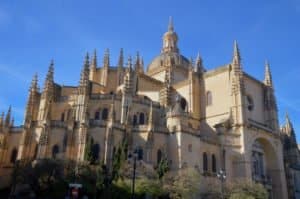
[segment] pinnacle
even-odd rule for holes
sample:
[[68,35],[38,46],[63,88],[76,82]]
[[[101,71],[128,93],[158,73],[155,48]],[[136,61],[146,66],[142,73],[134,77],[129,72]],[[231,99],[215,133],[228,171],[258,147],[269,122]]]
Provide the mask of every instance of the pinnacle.
[[270,69],[270,65],[268,61],[266,59],[265,64],[265,76],[264,83],[268,86],[272,87],[272,77]]

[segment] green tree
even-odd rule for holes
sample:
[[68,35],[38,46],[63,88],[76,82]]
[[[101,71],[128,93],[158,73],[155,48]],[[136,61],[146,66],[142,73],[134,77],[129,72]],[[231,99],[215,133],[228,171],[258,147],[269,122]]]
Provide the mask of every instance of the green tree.
[[90,163],[94,163],[95,159],[94,161],[93,153],[92,149],[94,142],[93,138],[88,137],[87,140],[87,142],[85,148],[84,159]]
[[163,158],[159,163],[157,169],[157,173],[159,180],[161,180],[165,174],[169,171],[169,167],[168,162],[166,158]]

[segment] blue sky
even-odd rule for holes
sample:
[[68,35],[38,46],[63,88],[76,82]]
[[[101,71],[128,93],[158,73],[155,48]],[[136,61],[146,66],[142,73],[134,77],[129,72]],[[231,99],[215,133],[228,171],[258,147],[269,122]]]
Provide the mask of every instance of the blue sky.
[[179,36],[179,46],[182,53],[187,57],[196,56],[199,50],[203,58],[205,67],[209,69],[231,62],[233,40],[237,40],[240,47],[244,70],[258,79],[262,80],[264,76],[264,60],[268,59],[271,66],[279,110],[280,121],[282,125],[284,118],[284,113],[288,111],[300,140],[300,108],[299,77],[300,71],[298,58],[300,42],[299,32],[300,28],[300,0],[251,0],[247,1],[229,0],[224,1],[216,0],[153,0],[149,1],[135,0],[111,0],[107,1],[95,0],[78,1],[74,0],[47,0],[40,1],[28,0],[24,1],[16,0],[1,0],[0,8],[0,111],[6,111],[10,103],[13,108],[13,114],[18,125],[22,123],[29,85],[34,73],[38,71],[40,87],[42,87],[47,69],[51,59],[55,60],[55,81],[65,85],[77,85],[84,56],[87,51],[91,52],[97,48],[100,63],[102,58],[105,48],[110,48],[111,54],[111,63],[116,64],[119,50],[122,46],[126,55],[134,55],[139,50],[147,65],[152,58],[160,53],[162,35],[166,30],[169,16],[173,16],[176,30]]

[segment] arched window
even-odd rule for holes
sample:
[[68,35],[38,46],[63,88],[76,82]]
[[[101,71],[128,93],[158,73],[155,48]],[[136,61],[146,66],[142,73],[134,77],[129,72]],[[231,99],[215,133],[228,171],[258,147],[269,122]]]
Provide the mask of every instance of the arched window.
[[185,99],[183,98],[181,98],[180,101],[180,105],[182,109],[182,110],[186,110],[187,103]]
[[211,91],[207,91],[206,94],[206,105],[208,106],[212,105],[212,95]]
[[91,149],[92,153],[92,157],[93,161],[95,161],[99,159],[99,154],[100,148],[99,144],[93,144]]
[[61,116],[61,121],[63,122],[65,119],[65,113],[62,113]]
[[101,112],[97,111],[95,113],[94,119],[96,120],[100,120],[100,113]]
[[215,173],[216,173],[217,170],[216,165],[216,158],[214,154],[212,156],[212,172]]
[[139,118],[139,124],[143,124],[141,125],[145,124],[145,114],[144,113],[140,113]]
[[133,125],[136,125],[137,123],[137,116],[135,114],[133,117]]
[[203,156],[203,171],[208,171],[208,158],[206,153],[204,151]]
[[161,162],[162,158],[162,151],[159,149],[157,152],[157,164],[159,164]]
[[58,145],[54,145],[52,148],[52,158],[55,158],[53,159],[57,158],[57,154],[59,153],[59,146]]
[[11,161],[11,163],[15,163],[17,158],[18,152],[19,151],[15,148],[14,148],[11,153],[10,163]]
[[108,109],[106,108],[105,107],[102,111],[102,120],[107,120],[108,118]]

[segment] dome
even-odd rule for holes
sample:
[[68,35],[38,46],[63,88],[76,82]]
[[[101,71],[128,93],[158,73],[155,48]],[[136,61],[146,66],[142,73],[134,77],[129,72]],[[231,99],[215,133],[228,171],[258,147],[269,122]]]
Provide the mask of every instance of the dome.
[[161,68],[163,66],[167,65],[180,66],[188,69],[190,62],[187,58],[180,54],[176,52],[164,52],[166,53],[161,53],[159,56],[155,57],[149,65],[148,68],[148,72],[153,70],[157,68]]

